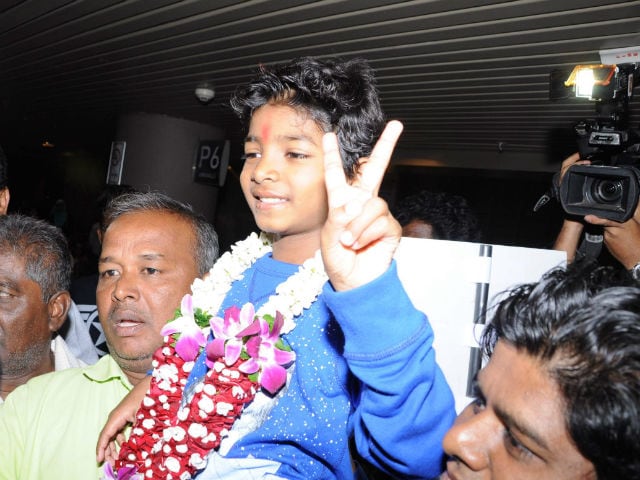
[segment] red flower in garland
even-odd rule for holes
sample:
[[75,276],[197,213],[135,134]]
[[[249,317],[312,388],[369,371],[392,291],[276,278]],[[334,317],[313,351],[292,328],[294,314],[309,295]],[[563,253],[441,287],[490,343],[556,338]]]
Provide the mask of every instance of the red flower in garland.
[[[207,346],[207,363],[210,367],[202,381],[196,385],[189,399],[183,400],[183,391],[194,363],[193,348],[187,348],[186,361],[176,349],[180,337],[174,326],[164,329],[174,334],[165,337],[164,345],[155,352],[153,362],[154,371],[150,387],[139,410],[129,439],[122,445],[116,465],[117,470],[132,467],[145,478],[188,479],[205,466],[208,453],[219,448],[221,442],[243,411],[244,405],[252,401],[261,383],[269,393],[276,393],[286,382],[286,371],[284,367],[294,361],[295,355],[282,342],[280,335],[283,319],[278,312],[274,320],[268,315],[256,318],[252,304],[247,304],[241,310],[233,306],[225,312],[225,318],[209,319],[213,329],[219,333],[222,341],[212,342]],[[183,312],[177,311],[176,318],[191,329],[191,320],[201,325],[207,316],[197,309],[193,312],[190,301],[182,300]],[[233,344],[229,358],[224,355],[226,342]],[[240,352],[236,353],[238,341],[240,345]]]

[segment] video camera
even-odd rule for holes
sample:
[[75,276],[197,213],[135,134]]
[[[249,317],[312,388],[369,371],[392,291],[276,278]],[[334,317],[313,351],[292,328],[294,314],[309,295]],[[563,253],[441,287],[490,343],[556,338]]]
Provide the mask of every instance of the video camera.
[[[590,214],[622,223],[633,216],[640,196],[640,135],[628,126],[628,105],[634,85],[634,73],[638,71],[638,64],[577,66],[564,83],[564,87],[571,87],[577,97],[583,97],[596,102],[596,115],[594,119],[581,120],[574,126],[581,160],[591,160],[591,165],[572,165],[564,174],[557,194],[566,213],[582,216]],[[581,82],[581,75],[589,77],[592,88],[585,88]]]

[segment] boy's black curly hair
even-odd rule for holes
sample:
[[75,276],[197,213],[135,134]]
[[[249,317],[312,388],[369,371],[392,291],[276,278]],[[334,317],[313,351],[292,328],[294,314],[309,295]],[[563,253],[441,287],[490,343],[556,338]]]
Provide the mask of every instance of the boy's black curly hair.
[[369,156],[385,124],[384,116],[380,104],[373,71],[366,61],[361,59],[344,60],[338,59],[321,60],[308,57],[302,57],[285,64],[260,68],[255,78],[248,85],[238,88],[231,100],[231,106],[243,122],[248,125],[252,114],[258,108],[270,102],[285,104],[308,112],[324,132],[336,132],[343,161],[345,173],[350,180],[357,172],[360,158]]

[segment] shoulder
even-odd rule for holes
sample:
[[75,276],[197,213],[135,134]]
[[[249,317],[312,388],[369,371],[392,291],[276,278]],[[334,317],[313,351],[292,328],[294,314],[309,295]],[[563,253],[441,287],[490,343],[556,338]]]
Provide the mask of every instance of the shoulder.
[[96,364],[84,367],[70,368],[41,375],[33,378],[7,396],[4,407],[24,411],[31,407],[35,408],[39,405],[53,404],[59,409],[61,404],[72,403],[77,399],[91,395],[95,392],[105,392],[104,385],[112,380],[121,380],[117,383],[124,385],[117,390],[125,389],[125,393],[130,387],[124,375],[114,360],[108,355],[99,360]]
[[49,401],[53,398],[60,399],[77,395],[77,387],[79,383],[83,381],[83,368],[71,368],[44,374],[33,378],[10,393],[5,400],[4,409],[6,410],[15,409],[16,411],[27,410],[39,404],[43,404]]

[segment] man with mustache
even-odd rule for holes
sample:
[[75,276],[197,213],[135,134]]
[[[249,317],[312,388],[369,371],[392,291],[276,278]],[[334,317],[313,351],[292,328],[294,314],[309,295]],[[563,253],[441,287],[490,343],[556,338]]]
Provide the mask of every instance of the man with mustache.
[[99,261],[99,281],[97,291],[97,305],[110,353],[91,366],[40,376],[15,390],[0,409],[0,479],[32,479],[53,478],[86,479],[100,477],[101,468],[95,460],[95,442],[110,412],[135,384],[148,374],[154,351],[162,344],[161,328],[171,318],[183,295],[189,292],[194,278],[204,275],[214,263],[218,253],[217,237],[211,225],[189,207],[158,193],[133,193],[119,196],[110,203],[104,215],[102,252]]

